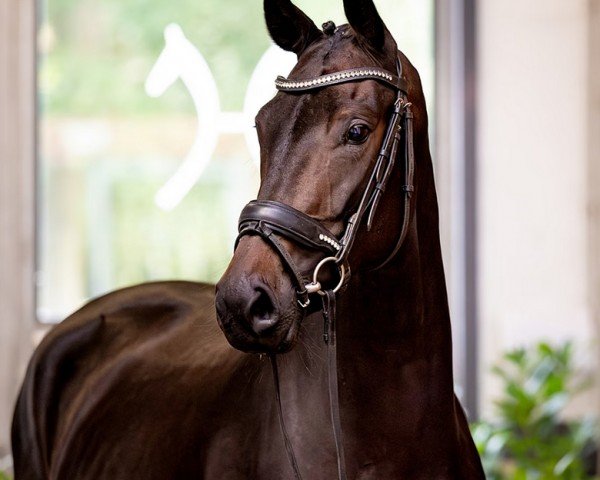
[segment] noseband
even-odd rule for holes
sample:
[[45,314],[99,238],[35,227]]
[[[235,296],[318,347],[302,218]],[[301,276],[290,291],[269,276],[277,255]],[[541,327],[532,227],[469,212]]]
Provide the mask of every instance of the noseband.
[[[406,81],[402,77],[401,61],[397,59],[397,75],[376,67],[350,69],[305,80],[292,80],[279,76],[274,83],[280,92],[303,93],[338,84],[369,80],[375,80],[395,90],[397,94],[382,145],[357,209],[349,218],[342,236],[338,238],[317,220],[287,204],[270,200],[255,200],[248,203],[241,213],[239,221],[239,234],[236,241],[236,248],[242,236],[258,235],[271,245],[278,254],[295,284],[298,304],[304,309],[310,304],[310,294],[318,293],[322,297],[324,324],[324,338],[327,348],[328,383],[330,400],[330,410],[338,463],[338,479],[343,480],[347,479],[342,440],[341,423],[339,413],[335,316],[337,291],[348,281],[350,271],[348,257],[356,238],[359,227],[366,217],[367,231],[371,230],[377,209],[396,162],[403,138],[403,183],[404,203],[402,227],[394,248],[375,269],[381,268],[393,259],[404,242],[409,227],[415,163],[414,157],[411,103],[408,102]],[[305,278],[278,237],[284,238],[306,249],[323,252],[324,257],[315,268],[311,279]],[[284,421],[280,398],[279,379],[276,358],[272,354],[271,359],[274,376],[279,419],[289,460],[297,480],[302,479]],[[324,288],[319,279],[319,270],[329,262],[336,264],[340,275],[339,283],[333,288]]]

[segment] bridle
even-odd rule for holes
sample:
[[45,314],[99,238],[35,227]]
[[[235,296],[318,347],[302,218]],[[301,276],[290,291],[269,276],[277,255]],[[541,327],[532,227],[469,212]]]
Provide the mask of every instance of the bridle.
[[[248,235],[259,235],[272,246],[279,255],[296,285],[298,302],[305,309],[310,303],[309,294],[322,292],[320,283],[317,279],[320,268],[326,263],[333,262],[339,266],[342,280],[334,290],[339,290],[349,271],[347,260],[362,220],[367,214],[367,230],[371,229],[376,211],[395,163],[404,125],[404,184],[402,188],[405,195],[403,223],[395,248],[375,269],[383,267],[396,255],[406,236],[410,219],[410,200],[413,190],[414,163],[411,104],[407,100],[407,87],[402,75],[401,62],[397,60],[398,76],[379,68],[356,68],[321,76],[308,80],[289,80],[279,76],[275,82],[277,89],[284,92],[306,92],[337,84],[368,80],[376,80],[396,90],[397,96],[378,157],[356,212],[348,220],[344,234],[339,239],[318,221],[291,206],[273,200],[254,200],[248,203],[242,211],[239,220],[239,233],[236,243],[236,247],[242,237]],[[308,249],[319,250],[328,255],[316,266],[311,282],[298,270],[291,256],[275,235],[284,237]]]
[[[402,66],[399,57],[396,62],[397,75],[377,67],[355,68],[325,75],[306,80],[292,80],[279,76],[274,83],[280,92],[303,93],[338,84],[368,80],[375,80],[395,90],[397,94],[380,151],[356,211],[349,218],[342,236],[338,238],[317,220],[286,204],[270,200],[254,200],[246,205],[240,215],[236,248],[243,235],[258,235],[271,245],[278,254],[296,286],[297,301],[304,311],[310,305],[310,294],[320,294],[323,303],[324,339],[327,346],[328,381],[330,402],[330,410],[338,463],[338,479],[343,480],[347,479],[343,448],[338,396],[336,337],[336,293],[346,284],[350,274],[348,257],[356,238],[359,226],[366,217],[367,230],[371,230],[378,206],[396,162],[403,138],[403,176],[404,210],[401,231],[394,248],[375,269],[382,268],[396,256],[406,238],[411,218],[411,198],[414,191],[413,181],[415,164],[414,154],[411,104],[408,100],[406,81],[402,77]],[[283,237],[307,249],[322,251],[325,256],[316,266],[311,279],[307,279],[298,268],[291,256],[278,237]],[[289,460],[297,480],[302,478],[285,425],[281,406],[278,371],[276,357],[271,355],[280,424]],[[331,262],[338,266],[340,280],[334,288],[324,288],[319,279],[319,272],[324,265]]]

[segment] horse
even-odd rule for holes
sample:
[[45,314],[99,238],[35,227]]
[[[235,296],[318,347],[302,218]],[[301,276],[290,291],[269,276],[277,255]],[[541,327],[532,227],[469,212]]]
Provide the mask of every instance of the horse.
[[12,435],[16,480],[41,479],[312,479],[485,479],[463,410],[454,394],[450,322],[438,227],[438,211],[427,129],[427,112],[418,73],[397,46],[371,0],[344,0],[347,24],[337,27],[329,21],[320,28],[289,0],[263,0],[267,27],[275,44],[297,55],[298,61],[288,78],[277,78],[278,94],[258,112],[256,123],[261,149],[261,183],[257,199],[242,211],[238,241],[231,262],[216,286],[189,282],[158,282],[119,290],[89,303],[50,332],[33,354],[16,406]]

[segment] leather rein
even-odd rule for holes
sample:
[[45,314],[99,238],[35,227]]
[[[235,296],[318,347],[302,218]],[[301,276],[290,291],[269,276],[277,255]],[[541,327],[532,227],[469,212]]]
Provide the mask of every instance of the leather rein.
[[[415,168],[411,103],[408,102],[406,81],[402,78],[402,65],[397,59],[397,76],[381,68],[356,68],[329,74],[306,80],[292,80],[279,76],[274,83],[280,92],[302,93],[337,84],[368,80],[375,80],[395,90],[397,94],[381,148],[358,206],[347,222],[343,235],[339,239],[317,220],[290,206],[280,202],[268,200],[253,200],[245,206],[240,215],[236,248],[242,236],[257,235],[264,239],[278,254],[295,285],[298,303],[304,311],[311,302],[311,295],[317,294],[321,297],[324,323],[324,340],[327,346],[327,363],[330,412],[336,449],[339,480],[347,480],[339,407],[339,394],[337,374],[336,304],[336,293],[347,283],[350,273],[348,257],[357,235],[358,228],[366,217],[367,231],[371,230],[379,202],[394,168],[403,139],[403,176],[404,210],[401,231],[394,248],[375,269],[382,268],[394,258],[405,240],[410,222],[414,172]],[[278,237],[283,237],[307,249],[321,251],[325,256],[316,266],[310,280],[300,270]],[[270,355],[274,379],[279,420],[289,461],[297,480],[303,479],[285,425],[283,415],[276,355]],[[319,280],[319,272],[324,265],[331,262],[337,266],[340,278],[338,284],[332,288],[325,288]]]

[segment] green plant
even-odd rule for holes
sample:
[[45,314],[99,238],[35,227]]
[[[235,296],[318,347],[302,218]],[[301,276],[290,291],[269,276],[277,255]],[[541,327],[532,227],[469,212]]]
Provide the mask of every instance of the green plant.
[[504,355],[502,364],[493,368],[493,373],[502,379],[503,395],[496,403],[498,420],[492,423],[482,422],[472,426],[473,436],[482,459],[488,480],[583,480],[593,478],[586,470],[584,459],[594,447],[594,423],[591,419],[565,420],[559,415],[572,397],[588,386],[587,382],[578,380],[573,360],[573,348],[571,342],[555,347],[545,343],[539,343],[532,348],[512,350]]
[[1,471],[0,472],[0,480],[11,480],[11,477],[7,474]]

